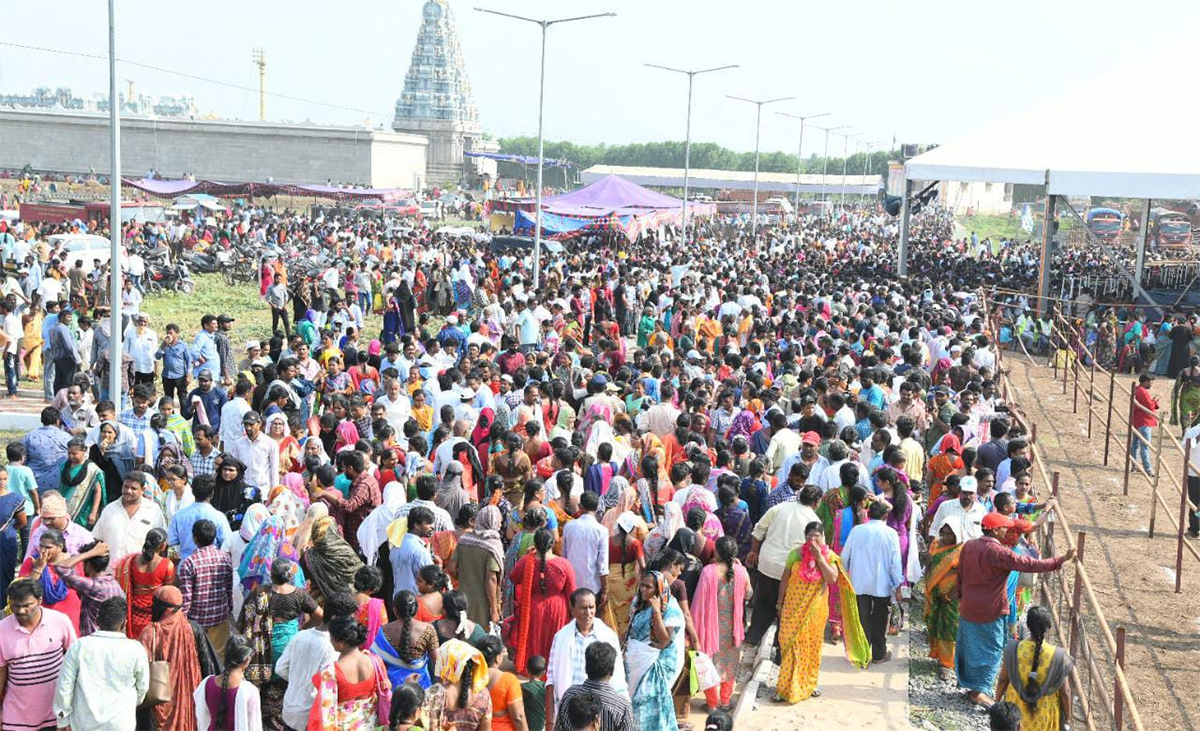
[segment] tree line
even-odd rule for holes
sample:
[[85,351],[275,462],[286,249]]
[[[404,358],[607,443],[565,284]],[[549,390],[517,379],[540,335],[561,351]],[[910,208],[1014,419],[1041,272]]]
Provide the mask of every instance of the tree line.
[[[546,159],[565,159],[581,170],[597,165],[684,168],[684,141],[670,141],[613,145],[579,145],[569,141],[545,141]],[[754,170],[754,152],[735,152],[715,143],[693,142],[690,153],[690,168],[698,169],[749,171]],[[793,173],[797,170],[797,154],[777,151],[760,153],[759,171]],[[502,153],[537,157],[537,137],[523,136],[498,139]],[[888,161],[899,159],[898,151],[875,151],[869,156],[871,174],[886,175]],[[864,151],[846,158],[846,174],[866,174],[868,167],[868,156]],[[803,161],[802,172],[820,174],[824,164],[822,156],[813,154]],[[843,158],[830,156],[828,163],[828,174],[842,173]]]

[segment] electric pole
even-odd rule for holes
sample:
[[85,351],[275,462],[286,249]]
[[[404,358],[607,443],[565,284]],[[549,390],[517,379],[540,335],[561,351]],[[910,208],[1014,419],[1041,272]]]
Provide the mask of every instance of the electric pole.
[[252,51],[252,61],[258,67],[259,73],[259,117],[260,121],[265,121],[265,74],[266,64],[265,53],[261,47],[255,47]]

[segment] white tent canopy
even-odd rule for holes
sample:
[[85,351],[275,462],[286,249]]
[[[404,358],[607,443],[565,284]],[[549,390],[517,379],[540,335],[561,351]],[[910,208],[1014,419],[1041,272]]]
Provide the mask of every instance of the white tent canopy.
[[[1099,196],[1165,199],[1200,199],[1200,145],[1195,127],[1200,116],[1200,100],[1193,91],[1194,71],[1200,67],[1200,43],[1187,47],[1171,48],[1118,71],[1100,77],[1020,114],[987,126],[974,133],[909,160],[904,167],[909,180],[937,180],[1048,185],[1048,193],[1065,196]],[[1065,73],[1058,77],[1066,83],[1070,77]]]

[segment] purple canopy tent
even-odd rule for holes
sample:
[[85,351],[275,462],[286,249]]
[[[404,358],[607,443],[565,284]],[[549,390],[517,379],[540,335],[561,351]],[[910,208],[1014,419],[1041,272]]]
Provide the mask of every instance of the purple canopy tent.
[[[682,214],[682,201],[648,189],[614,175],[610,175],[578,190],[548,198],[543,201],[543,234],[555,238],[569,237],[602,230],[622,230],[630,238],[636,238],[642,230],[664,224],[678,222]],[[515,227],[517,232],[533,230],[534,215],[521,209],[516,216]],[[691,204],[688,212],[694,216],[712,215],[716,209],[710,204]]]
[[402,189],[376,189],[346,188],[324,185],[301,185],[258,183],[226,183],[215,181],[162,180],[146,179],[134,180],[124,179],[122,184],[161,198],[173,198],[183,195],[204,193],[213,195],[238,196],[271,196],[280,194],[302,197],[317,197],[344,200],[376,199],[389,201],[411,197],[410,192]]

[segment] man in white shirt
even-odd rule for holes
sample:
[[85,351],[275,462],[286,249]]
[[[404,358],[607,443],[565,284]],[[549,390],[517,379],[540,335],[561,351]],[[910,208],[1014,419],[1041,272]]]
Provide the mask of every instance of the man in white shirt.
[[123,729],[136,727],[136,713],[149,688],[149,665],[146,650],[138,641],[127,638],[125,634],[127,609],[125,597],[112,597],[100,603],[97,616],[98,630],[71,643],[63,656],[52,706],[58,728],[91,729]]
[[354,616],[358,609],[350,593],[340,593],[326,598],[322,624],[317,627],[300,631],[287,646],[276,664],[275,672],[288,683],[283,699],[282,718],[287,727],[293,729],[306,729],[309,714],[316,697],[317,689],[310,679],[319,671],[339,656],[330,643],[329,624],[334,618]]
[[[595,518],[600,499],[594,492],[585,492],[578,498],[582,514],[563,528],[563,554],[573,567],[576,580],[576,586],[589,589],[597,595],[597,603],[604,604],[606,576],[609,572],[608,559],[609,530]],[[628,516],[620,516],[619,521]]]
[[[620,641],[615,631],[610,628],[596,615],[597,599],[595,593],[588,589],[580,588],[571,595],[571,609],[573,620],[555,634],[547,661],[546,684],[546,729],[553,729],[557,704],[568,689],[587,680],[585,663],[582,658],[588,646],[596,642],[601,642],[611,645],[621,657]],[[624,664],[619,662],[614,665],[614,673],[609,682],[617,694],[628,693]]]
[[0,302],[0,312],[3,316],[4,348],[4,365],[6,384],[6,392],[9,398],[14,397],[18,394],[18,364],[17,360],[19,343],[24,334],[21,319],[7,301]]
[[93,537],[109,546],[109,555],[122,557],[141,551],[147,534],[154,528],[166,529],[167,525],[162,510],[155,501],[144,497],[144,483],[141,473],[132,472],[123,479],[120,499],[104,507],[93,530]]
[[856,593],[860,620],[871,646],[873,663],[885,663],[892,659],[891,652],[887,650],[887,627],[892,597],[901,602],[900,588],[904,579],[898,533],[883,521],[891,509],[883,500],[875,500],[868,506],[868,521],[853,527],[842,550],[841,557]]
[[962,543],[982,536],[981,520],[989,512],[984,505],[978,502],[977,495],[978,484],[976,478],[971,476],[962,476],[959,481],[959,494],[957,498],[949,497],[939,505],[930,526],[928,535],[932,538],[937,537],[943,524],[952,522]]
[[133,360],[136,383],[152,382],[154,377],[155,360],[154,356],[158,346],[158,338],[156,333],[148,327],[149,318],[144,314],[137,313],[134,317],[135,327],[126,331],[123,346]]
[[638,417],[639,423],[639,428],[647,429],[661,439],[673,431],[676,427],[676,421],[682,412],[671,403],[676,392],[671,384],[665,382],[660,385],[660,402],[643,411]]
[[222,406],[218,431],[226,445],[235,440],[242,431],[242,420],[246,413],[252,410],[247,399],[253,388],[252,384],[245,380],[240,380],[235,388],[235,396]]
[[246,467],[244,478],[247,485],[257,488],[260,496],[266,496],[279,478],[279,447],[277,443],[262,432],[262,419],[256,411],[249,411],[242,417],[243,434],[229,442],[224,453],[241,461]]
[[768,471],[773,473],[777,472],[787,458],[800,451],[801,443],[801,438],[798,432],[788,428],[784,414],[778,411],[772,411],[768,418],[772,435],[766,452],[764,456],[768,463]]
[[385,407],[385,418],[395,431],[397,435],[403,434],[403,426],[411,417],[411,405],[409,397],[402,392],[402,381],[397,378],[388,381],[383,395],[376,398],[375,404]]
[[782,502],[768,509],[753,528],[750,554],[746,557],[746,565],[753,570],[754,590],[751,625],[746,632],[745,641],[751,644],[758,644],[766,630],[776,618],[776,607],[779,596],[779,587],[790,551],[805,539],[805,527],[814,522],[821,524],[814,508],[821,500],[821,492],[811,485],[806,485],[800,490],[796,501]]

